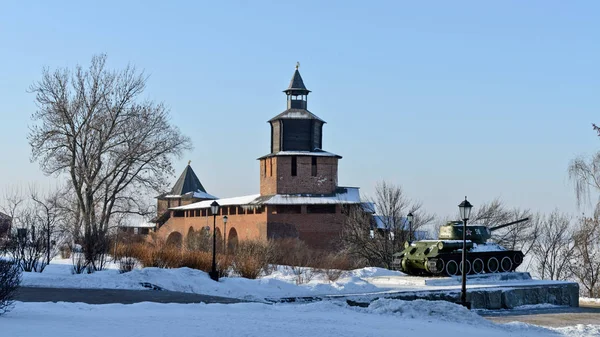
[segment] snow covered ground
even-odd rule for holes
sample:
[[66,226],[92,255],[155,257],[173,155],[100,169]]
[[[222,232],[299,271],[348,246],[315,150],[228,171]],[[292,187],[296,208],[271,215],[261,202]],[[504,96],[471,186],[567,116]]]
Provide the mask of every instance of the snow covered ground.
[[229,277],[221,278],[219,282],[212,281],[206,272],[188,268],[169,269],[151,268],[138,269],[120,275],[115,265],[109,265],[107,270],[90,274],[71,274],[71,261],[55,259],[42,273],[23,273],[22,286],[37,287],[78,288],[130,289],[145,290],[141,282],[147,282],[161,287],[167,290],[260,301],[269,298],[294,297],[365,293],[377,292],[389,289],[368,283],[364,280],[370,277],[402,275],[402,273],[379,268],[364,268],[346,272],[337,282],[331,283],[326,280],[323,275],[317,275],[308,283],[296,285],[295,276],[289,267],[281,266],[270,275],[254,280],[237,277]]
[[600,326],[582,325],[557,329],[540,327],[521,323],[498,324],[491,322],[460,306],[446,302],[380,300],[373,303],[367,308],[350,307],[342,303],[322,302],[307,304],[282,304],[270,305],[258,303],[230,304],[162,304],[145,302],[131,305],[114,304],[108,305],[90,305],[79,303],[27,303],[17,302],[13,310],[0,318],[1,335],[15,337],[43,336],[48,337],[81,336],[91,337],[100,336],[122,337],[197,336],[307,336],[313,337],[328,336],[443,336],[447,337],[460,336],[529,336],[533,337],[552,336],[565,336],[588,337],[600,335]]
[[[270,275],[254,280],[237,277],[226,277],[217,282],[212,281],[205,272],[187,268],[171,269],[149,268],[138,269],[120,275],[115,265],[109,265],[107,270],[90,274],[71,274],[71,260],[54,259],[43,273],[24,273],[22,285],[33,287],[90,288],[121,289],[146,289],[140,284],[145,282],[157,285],[167,290],[236,298],[257,301],[288,297],[322,296],[333,295],[354,295],[406,291],[439,290],[459,290],[461,285],[458,278],[440,278],[404,277],[403,273],[380,268],[363,268],[345,272],[335,283],[328,282],[322,274],[317,274],[308,283],[296,285],[295,276],[290,267],[280,266]],[[468,280],[469,288],[488,288],[553,283],[557,281],[521,280],[502,281],[493,277],[487,281],[477,280]]]
[[[600,336],[600,325],[580,325],[563,328],[546,328],[520,323],[498,324],[487,320],[461,306],[441,301],[406,301],[382,299],[374,302],[367,308],[350,307],[343,301],[327,301],[304,304],[281,304],[249,303],[224,305],[220,304],[163,304],[146,302],[130,305],[115,304],[105,305],[91,305],[80,303],[29,303],[17,302],[11,312],[0,318],[0,336],[58,336],[73,335],[121,337],[148,336],[263,336],[393,336],[406,335],[429,336],[435,335],[451,337],[471,334],[491,336],[574,336],[579,337]],[[365,268],[346,272],[337,282],[329,283],[321,274],[305,284],[296,285],[295,276],[289,268],[281,266],[272,274],[256,280],[233,277],[223,278],[218,282],[211,281],[206,272],[186,268],[174,269],[142,268],[121,275],[113,264],[107,270],[91,274],[72,275],[70,261],[57,259],[42,273],[23,273],[23,286],[79,288],[142,289],[141,282],[148,282],[170,290],[261,301],[268,298],[373,293],[406,290],[441,289],[452,289],[456,287],[451,279],[441,279],[433,288],[414,278],[402,278],[403,273],[377,268]]]
[[583,297],[579,297],[580,303],[591,304],[596,305],[600,305],[600,298],[595,298]]

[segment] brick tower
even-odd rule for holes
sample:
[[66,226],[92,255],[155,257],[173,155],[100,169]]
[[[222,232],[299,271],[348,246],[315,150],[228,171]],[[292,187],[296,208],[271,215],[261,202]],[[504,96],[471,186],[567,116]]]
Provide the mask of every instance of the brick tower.
[[338,167],[338,161],[342,157],[322,150],[322,130],[325,122],[307,109],[307,97],[310,92],[306,87],[297,66],[288,88],[284,92],[287,98],[287,110],[268,121],[271,127],[271,153],[260,158],[260,192],[261,196],[280,194],[312,194],[327,195],[335,193],[337,187]]

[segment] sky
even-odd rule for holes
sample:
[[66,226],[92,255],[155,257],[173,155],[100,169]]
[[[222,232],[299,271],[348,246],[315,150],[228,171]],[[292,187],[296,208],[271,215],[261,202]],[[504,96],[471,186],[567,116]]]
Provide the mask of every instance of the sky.
[[170,109],[172,123],[192,139],[195,148],[173,162],[178,176],[189,160],[207,191],[222,198],[259,192],[259,162],[255,159],[270,152],[270,128],[266,121],[285,110],[285,94],[297,61],[306,86],[312,91],[308,98],[308,109],[328,123],[324,125],[323,149],[343,156],[339,165],[339,185],[360,187],[363,197],[373,196],[376,184],[383,181],[401,186],[408,197],[422,202],[426,209],[441,216],[457,214],[457,206],[465,196],[476,206],[498,197],[508,205],[546,213],[555,209],[575,215],[580,213],[567,172],[568,163],[577,156],[589,157],[599,150],[600,142],[590,124],[599,123],[600,83],[600,3],[593,1],[564,2],[560,1],[451,1],[412,2],[404,1],[180,1],[24,2],[0,0],[0,141],[3,159],[0,163],[0,190],[30,185],[49,186],[57,183],[57,177],[45,177],[31,157],[27,134],[36,105],[28,87],[41,77],[42,68],[87,66],[94,54],[107,53],[109,67],[120,69],[131,63],[150,76],[143,97],[165,103]]

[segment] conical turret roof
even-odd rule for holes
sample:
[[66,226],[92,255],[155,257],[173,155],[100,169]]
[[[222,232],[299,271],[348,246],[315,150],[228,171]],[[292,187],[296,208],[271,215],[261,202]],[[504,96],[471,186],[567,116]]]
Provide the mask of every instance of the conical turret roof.
[[297,94],[307,94],[311,91],[307,89],[299,72],[298,67],[299,69],[299,64],[297,64],[296,67],[295,71],[288,87],[284,92],[288,94],[296,95]]
[[300,74],[298,69],[296,69],[292,78],[290,82],[289,86],[287,90],[307,90],[307,89]]
[[172,189],[170,193],[172,195],[183,195],[190,192],[195,192],[199,191],[202,192],[207,193],[205,189],[196,175],[189,164],[188,164],[181,175],[176,182]]

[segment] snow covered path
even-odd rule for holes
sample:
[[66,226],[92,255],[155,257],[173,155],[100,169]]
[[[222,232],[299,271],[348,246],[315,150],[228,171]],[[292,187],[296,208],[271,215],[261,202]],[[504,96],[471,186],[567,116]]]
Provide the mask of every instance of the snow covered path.
[[78,303],[27,303],[17,302],[13,311],[0,318],[0,324],[3,336],[27,337],[40,336],[50,337],[77,336],[145,337],[174,336],[306,336],[310,337],[331,336],[444,336],[449,337],[471,335],[491,337],[509,336],[575,336],[580,337],[599,336],[600,326],[583,325],[558,329],[542,328],[521,323],[499,324],[493,323],[462,307],[445,302],[411,301],[413,302],[382,300],[374,303],[368,308],[356,308],[330,302],[322,302],[302,305],[294,304],[269,305],[256,303],[232,304],[161,304],[153,303],[93,305]]

